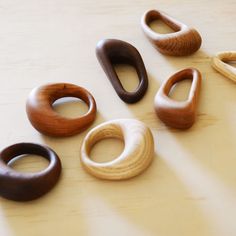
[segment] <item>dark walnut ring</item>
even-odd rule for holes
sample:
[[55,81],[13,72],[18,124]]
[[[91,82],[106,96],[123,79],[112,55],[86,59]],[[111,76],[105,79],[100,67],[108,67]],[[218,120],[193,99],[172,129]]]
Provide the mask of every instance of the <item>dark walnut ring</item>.
[[[37,129],[40,133],[51,136],[55,136],[62,137],[71,136],[79,133],[83,131],[89,127],[95,119],[96,115],[96,103],[92,95],[85,89],[81,87],[72,84],[64,83],[57,83],[55,84],[50,84],[38,87],[32,90],[27,100],[26,110],[29,119],[34,128]],[[71,119],[60,116],[57,112],[53,110],[53,103],[57,100],[63,97],[75,97],[81,99],[88,105],[89,109],[87,113],[75,119]]]
[[[5,198],[12,200],[19,201],[26,201],[33,200],[45,194],[52,189],[57,182],[59,178],[61,171],[61,164],[60,160],[55,152],[46,146],[42,146],[38,144],[30,143],[19,143],[8,147],[1,151],[0,156],[0,195]],[[24,173],[18,172],[13,169],[7,165],[12,159],[16,157],[25,154],[33,154],[41,156],[45,158],[50,162],[46,169],[36,173]]]

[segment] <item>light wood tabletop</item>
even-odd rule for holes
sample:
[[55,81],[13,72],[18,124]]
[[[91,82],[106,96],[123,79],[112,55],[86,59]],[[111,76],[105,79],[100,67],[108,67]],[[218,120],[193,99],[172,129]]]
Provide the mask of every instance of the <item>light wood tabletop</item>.
[[[23,203],[0,198],[0,236],[9,236],[79,235],[88,236],[122,235],[132,236],[236,236],[236,84],[211,68],[211,58],[219,51],[235,51],[236,27],[236,0],[193,1],[185,0],[121,0],[117,1],[101,0],[42,0],[38,1],[22,0],[0,1],[0,76],[1,80],[0,93],[0,149],[18,142],[33,142],[48,145],[58,154],[62,163],[62,175],[57,185],[48,193],[39,199]],[[155,147],[154,161],[144,173],[134,178],[123,181],[108,181],[97,179],[86,172],[82,167],[80,161],[80,150],[83,139],[91,128],[106,121],[120,118],[133,118],[143,121],[151,130],[154,137]],[[25,107],[27,96],[33,88],[52,82],[66,82],[82,86],[91,92],[96,100],[98,109],[96,121],[84,132],[74,136],[65,138],[55,138],[42,135],[33,128],[27,118]],[[95,48],[98,41],[105,38],[114,38],[127,41],[137,48],[142,56],[148,73],[149,87],[145,96],[135,104],[126,104],[119,98],[98,62],[95,53]],[[154,97],[162,82],[178,71],[188,67],[196,67],[202,74],[202,84],[195,125],[185,131],[169,128],[158,119],[154,111]],[[142,32],[140,22],[142,14],[149,9],[161,10],[188,25],[198,30],[202,37],[202,46],[195,54],[185,57],[164,56],[153,47]],[[92,158],[97,161],[106,161],[116,157],[122,152],[124,145],[120,140],[107,139],[96,144],[91,153]],[[76,117],[86,112],[86,105],[74,99],[59,99],[54,106],[57,112],[66,117]],[[44,168],[48,163],[43,159],[32,156],[15,161],[12,165],[18,171],[36,171]],[[117,66],[116,70],[125,88],[130,91],[137,85],[137,76],[133,68],[126,66]],[[179,84],[170,95],[176,99],[183,99],[187,96],[190,83],[186,81]],[[169,30],[159,21],[152,24],[153,29],[163,33]]]

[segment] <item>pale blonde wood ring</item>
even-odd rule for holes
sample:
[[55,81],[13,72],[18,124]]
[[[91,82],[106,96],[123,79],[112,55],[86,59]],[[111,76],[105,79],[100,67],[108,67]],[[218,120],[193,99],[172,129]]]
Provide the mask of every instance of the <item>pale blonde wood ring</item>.
[[221,52],[217,53],[215,57],[213,57],[212,61],[212,65],[214,69],[215,69],[222,74],[228,78],[236,82],[236,68],[224,62],[225,61],[236,61],[236,51],[223,51],[225,52]]
[[[103,179],[114,180],[118,180],[127,179],[135,176],[141,173],[149,166],[153,159],[154,153],[154,143],[152,134],[150,130],[146,125],[139,121],[134,119],[118,119],[103,123],[94,128],[88,133],[83,142],[81,149],[81,162],[86,171],[96,177]],[[98,163],[90,159],[89,155],[92,148],[97,142],[101,140],[107,138],[117,138],[123,140],[125,146],[123,151],[120,156],[113,160],[105,163]]]

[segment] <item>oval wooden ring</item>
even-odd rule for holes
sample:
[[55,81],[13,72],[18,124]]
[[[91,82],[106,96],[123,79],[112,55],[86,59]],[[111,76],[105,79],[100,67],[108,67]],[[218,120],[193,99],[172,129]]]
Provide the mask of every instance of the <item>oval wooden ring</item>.
[[[0,156],[0,195],[5,198],[12,200],[19,201],[27,201],[35,199],[45,194],[52,189],[57,182],[59,178],[61,171],[61,163],[56,153],[51,149],[47,147],[38,144],[30,143],[19,143],[8,147],[1,151]],[[14,158],[24,154],[32,154],[39,155],[45,158],[50,162],[47,168],[39,172],[35,173],[24,173],[18,172],[8,166],[7,163]]]
[[[144,63],[140,54],[136,48],[130,44],[124,41],[115,39],[105,39],[100,41],[99,41],[96,47],[96,54],[99,61],[103,69],[115,90],[118,95],[124,102],[129,103],[134,103],[139,101],[145,94],[147,90],[148,86],[148,78],[146,70]],[[135,91],[131,92],[126,91],[123,87],[114,68],[114,64],[129,64],[135,68],[138,75],[139,80],[139,84]]]
[[[32,90],[27,100],[26,109],[28,117],[33,127],[43,134],[51,136],[58,136],[62,137],[75,135],[83,131],[89,127],[95,119],[96,115],[96,103],[92,95],[85,89],[81,87],[72,84],[64,83],[55,83],[41,86],[36,88]],[[63,97],[75,97],[83,100],[89,107],[88,112],[82,116],[74,119],[65,118],[61,116],[53,110],[52,104],[58,99]]]
[[[149,166],[153,159],[154,153],[154,143],[152,134],[149,128],[143,123],[137,120],[131,119],[118,119],[103,123],[94,128],[88,133],[83,142],[81,149],[81,162],[86,171],[91,174],[98,178],[110,180],[118,180],[127,179],[135,176],[141,173]],[[120,156],[113,160],[105,163],[98,163],[90,159],[89,154],[94,144],[101,140],[106,138],[116,138],[120,139],[124,141],[125,145],[124,149]]]
[[[196,69],[192,68],[188,68],[178,72],[173,75],[167,80],[162,84],[155,97],[155,110],[159,118],[166,124],[171,127],[181,129],[185,129],[190,128],[193,124],[195,120],[197,103],[199,97],[201,82],[201,73]],[[176,101],[167,96],[174,84],[185,79],[191,79],[192,83],[188,98],[186,101]]]
[[[150,10],[145,12],[141,20],[141,26],[146,36],[157,49],[159,51],[163,54],[174,56],[183,56],[192,54],[200,48],[202,40],[200,35],[195,29],[191,28],[170,16],[165,13],[161,11],[155,10]],[[150,22],[157,19],[161,20],[176,32],[172,32],[174,33],[160,34],[154,31],[149,27]]]
[[236,68],[224,62],[227,61],[236,61],[236,51],[224,51],[222,52],[217,53],[215,57],[213,57],[212,61],[212,65],[214,69],[218,71],[218,72],[222,74],[233,81],[236,82]]

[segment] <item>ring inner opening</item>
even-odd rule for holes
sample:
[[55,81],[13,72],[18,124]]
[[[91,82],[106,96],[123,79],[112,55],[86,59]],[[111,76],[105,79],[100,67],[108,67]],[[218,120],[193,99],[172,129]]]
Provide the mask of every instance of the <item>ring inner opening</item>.
[[160,19],[155,19],[151,21],[150,20],[149,24],[148,24],[151,29],[155,32],[161,34],[166,34],[173,33],[177,31],[179,31],[179,29],[177,30],[172,29],[171,27]]
[[137,88],[139,84],[139,80],[138,75],[136,70],[133,66],[126,64],[114,64],[114,67],[117,75],[124,89],[128,92],[134,92]]
[[39,172],[47,168],[49,164],[49,161],[45,158],[41,156],[37,155],[29,154],[24,154],[15,157],[8,162],[7,165],[16,171],[26,173],[34,173]]
[[69,118],[71,119],[80,117],[87,113],[89,109],[87,104],[81,99],[73,97],[62,97],[64,98],[60,98],[55,101],[52,106],[53,106],[54,111],[55,111],[60,115],[64,117]]
[[177,82],[172,86],[168,95],[171,99],[178,101],[186,101],[188,99],[192,83],[192,79],[188,78]]
[[103,163],[111,161],[115,159],[120,156],[124,149],[125,143],[124,145],[124,140],[122,132],[120,128],[121,127],[116,127],[114,126],[109,129],[105,129],[101,130],[93,136],[93,140],[91,140],[89,154],[90,158],[94,161],[99,163]]

